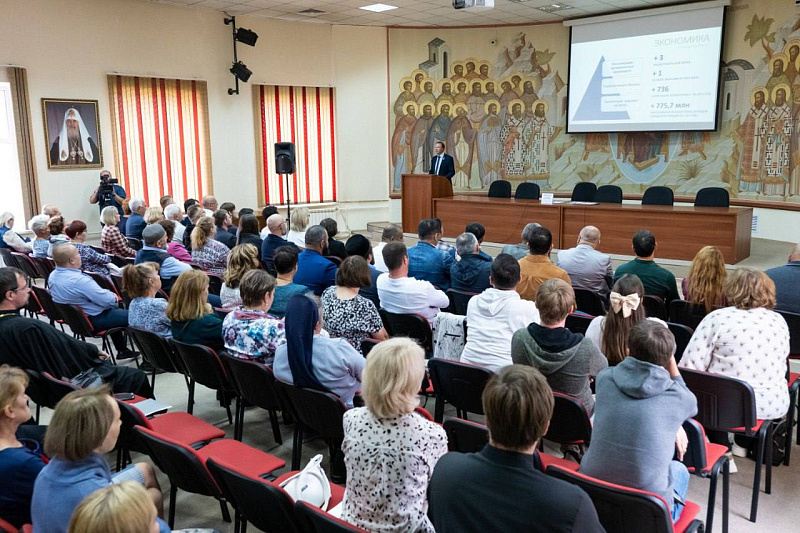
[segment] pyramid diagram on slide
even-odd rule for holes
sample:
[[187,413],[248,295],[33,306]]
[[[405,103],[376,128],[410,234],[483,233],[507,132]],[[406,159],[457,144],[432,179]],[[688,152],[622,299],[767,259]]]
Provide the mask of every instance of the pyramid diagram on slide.
[[621,95],[611,93],[604,95],[602,90],[603,74],[603,65],[605,61],[604,55],[601,57],[595,71],[577,110],[573,118],[576,121],[620,120],[628,120],[630,115],[625,111],[603,111],[601,103],[603,96],[619,96]]

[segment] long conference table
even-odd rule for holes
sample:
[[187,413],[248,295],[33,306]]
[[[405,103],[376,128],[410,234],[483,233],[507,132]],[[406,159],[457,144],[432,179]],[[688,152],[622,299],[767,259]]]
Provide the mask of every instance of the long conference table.
[[514,244],[521,242],[521,230],[530,222],[538,222],[552,232],[554,248],[564,249],[575,246],[580,230],[587,225],[599,227],[602,236],[599,250],[605,253],[632,255],[632,237],[637,230],[648,229],[655,235],[657,242],[657,257],[668,259],[691,260],[700,249],[707,245],[714,245],[722,251],[726,263],[735,264],[750,256],[751,230],[753,210],[748,207],[726,207],[662,206],[631,204],[611,204],[605,203],[589,205],[564,202],[545,205],[539,201],[467,195],[458,195],[450,197],[433,198],[433,216],[442,220],[445,237],[457,237],[469,223],[477,221],[486,227],[485,241]]

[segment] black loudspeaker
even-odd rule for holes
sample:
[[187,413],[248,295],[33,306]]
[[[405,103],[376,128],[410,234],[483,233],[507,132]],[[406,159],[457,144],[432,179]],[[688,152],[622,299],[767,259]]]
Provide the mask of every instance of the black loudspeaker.
[[277,174],[293,174],[296,172],[295,143],[288,142],[275,143],[275,166]]

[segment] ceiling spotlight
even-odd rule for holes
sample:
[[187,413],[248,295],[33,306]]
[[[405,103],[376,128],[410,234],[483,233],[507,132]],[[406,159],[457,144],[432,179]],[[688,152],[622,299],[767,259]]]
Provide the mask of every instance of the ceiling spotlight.
[[257,34],[251,30],[239,27],[236,32],[236,40],[242,43],[250,46],[254,46],[258,38]]
[[237,41],[250,46],[254,46],[258,38],[257,34],[251,30],[243,28],[237,28],[235,15],[224,18],[225,25],[232,25],[233,57],[233,63],[230,72],[235,76],[235,88],[228,89],[228,95],[239,94],[239,81],[247,82],[252,75],[252,71],[248,69],[244,63],[238,60],[237,47]]
[[243,62],[239,61],[234,63],[230,69],[230,72],[239,80],[243,82],[247,82],[252,75],[252,71],[249,70]]

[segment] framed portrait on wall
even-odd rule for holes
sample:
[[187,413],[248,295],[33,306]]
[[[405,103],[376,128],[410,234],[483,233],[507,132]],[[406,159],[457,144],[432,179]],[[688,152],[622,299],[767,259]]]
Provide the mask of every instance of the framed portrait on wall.
[[97,100],[85,100],[42,98],[44,127],[48,158],[48,169],[101,168],[103,163]]

